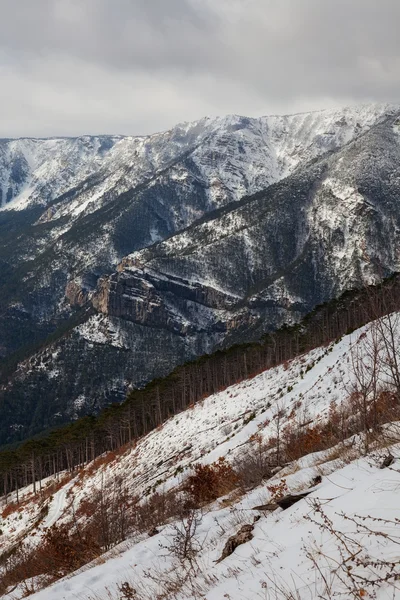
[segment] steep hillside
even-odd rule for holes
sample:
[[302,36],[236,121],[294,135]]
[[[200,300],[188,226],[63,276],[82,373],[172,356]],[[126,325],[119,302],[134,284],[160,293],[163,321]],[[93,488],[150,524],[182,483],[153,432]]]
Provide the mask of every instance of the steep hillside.
[[[296,321],[315,305],[357,285],[379,279],[398,269],[398,191],[399,137],[396,127],[398,108],[384,105],[298,115],[255,119],[234,116],[180,125],[168,132],[142,138],[105,137],[70,140],[3,140],[2,183],[8,202],[0,213],[0,261],[3,276],[0,286],[0,353],[14,362],[29,357],[11,379],[5,362],[0,412],[13,413],[15,398],[19,398],[24,411],[35,419],[37,404],[46,402],[48,417],[73,418],[80,409],[89,412],[124,397],[129,385],[140,385],[173,369],[178,364],[238,341],[254,339],[286,322]],[[43,353],[34,350],[50,333],[58,340]],[[76,327],[81,308],[87,317]],[[16,431],[20,426],[18,419],[12,425]]]
[[[143,138],[86,137],[68,140],[4,140],[0,142],[0,179],[2,183],[3,210],[0,216],[1,235],[0,258],[8,275],[2,283],[3,299],[18,300],[37,322],[37,312],[44,319],[60,312],[59,304],[65,297],[67,284],[76,282],[85,289],[92,289],[100,275],[108,272],[128,253],[152,244],[186,227],[206,213],[266,187],[288,175],[300,164],[343,145],[395,110],[384,106],[372,106],[359,109],[331,111],[286,117],[204,119],[198,122],[180,125],[167,132]],[[22,277],[24,281],[24,296],[19,288]],[[66,291],[74,302],[74,293]]]
[[[189,300],[216,310],[223,308],[230,312],[230,318],[236,318],[245,306],[247,316],[254,308],[254,314],[262,317],[264,328],[275,321],[278,312],[303,311],[349,288],[376,281],[399,268],[399,210],[400,172],[398,167],[400,156],[400,139],[395,126],[397,116],[375,127],[343,148],[296,171],[284,181],[242,201],[238,207],[229,207],[163,242],[129,256],[122,262],[119,273],[111,277],[108,293],[108,313],[120,317],[116,303],[119,285],[125,285],[131,292],[133,302],[126,302],[128,308],[134,306],[136,285],[139,292],[142,280],[150,282],[159,294],[161,303],[165,300],[165,310],[173,305],[177,312],[190,312]],[[194,310],[189,321],[196,324],[196,315]],[[167,296],[162,293],[166,288],[171,293]],[[149,311],[145,314],[151,320],[153,315]]]
[[[9,563],[9,581],[23,571],[26,581],[11,585],[4,598],[14,600],[60,577],[73,557],[60,559],[56,546],[46,574],[39,575],[41,554],[59,530],[86,536],[85,529],[98,514],[116,518],[107,546],[116,548],[32,597],[41,600],[84,598],[134,598],[219,599],[287,598],[344,597],[397,598],[399,530],[397,500],[400,449],[398,400],[393,396],[393,383],[385,367],[388,358],[383,333],[391,330],[398,348],[400,317],[398,313],[368,325],[326,347],[322,347],[207,398],[118,454],[105,455],[73,475],[65,474],[60,483],[44,480],[41,501],[31,495],[31,487],[20,491],[21,507],[6,505],[1,522],[3,552],[22,542],[24,551]],[[179,541],[192,512],[177,514],[180,498],[189,492],[200,507],[195,510],[196,523],[184,554]],[[365,428],[361,396],[373,364],[377,385],[368,391],[368,419],[373,418],[375,401],[379,407],[379,422]],[[195,465],[223,470],[223,481],[207,480],[206,489],[186,486],[203,472]],[[250,535],[230,555],[223,552],[227,542],[245,524]],[[294,494],[310,492],[289,508],[282,502],[288,493]],[[123,513],[124,533],[118,546]],[[378,359],[374,361],[370,349],[376,347]],[[27,560],[32,550],[35,562]],[[94,542],[85,537],[87,547]]]

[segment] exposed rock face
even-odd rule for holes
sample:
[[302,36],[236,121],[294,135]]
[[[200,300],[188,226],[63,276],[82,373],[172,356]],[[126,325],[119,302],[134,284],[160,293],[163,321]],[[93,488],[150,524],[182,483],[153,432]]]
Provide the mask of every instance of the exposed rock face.
[[[0,304],[0,352],[5,356],[27,344],[41,340],[62,324],[65,330],[48,350],[32,354],[2,390],[3,410],[0,443],[29,433],[122,399],[129,385],[140,385],[154,377],[164,375],[178,364],[229,344],[253,339],[283,323],[295,321],[313,307],[351,287],[378,280],[400,268],[400,141],[397,108],[369,107],[358,109],[259,119],[232,117],[176,126],[172,131],[145,138],[82,138],[70,141],[1,141],[0,172],[4,193],[14,196],[0,212]],[[24,144],[28,144],[35,163],[24,162]],[[17,157],[14,176],[9,163],[10,146]],[[67,160],[71,167],[62,179],[56,175]],[[90,300],[94,309],[80,313]]]
[[276,502],[278,506],[285,510],[290,507],[294,504],[305,498],[312,492],[308,491],[307,491],[299,494],[290,494],[282,498],[277,500]]
[[83,289],[79,283],[75,280],[68,282],[65,291],[65,297],[71,306],[75,306],[82,307],[88,302],[89,296],[86,290]]
[[[203,286],[178,277],[161,277],[150,270],[132,267],[113,275],[107,280],[102,281],[99,291],[95,293],[92,302],[99,311],[110,316],[157,328],[164,328],[184,336],[201,330],[210,331],[212,326],[216,332],[224,333],[236,326],[250,324],[252,319],[251,312],[237,310],[240,299],[233,295],[225,293],[209,286]],[[230,318],[230,312],[235,313],[234,324]]]
[[248,542],[252,540],[254,536],[252,532],[254,529],[254,524],[246,524],[241,527],[237,533],[229,538],[226,543],[221,556],[216,562],[217,564],[232,554],[238,546]]

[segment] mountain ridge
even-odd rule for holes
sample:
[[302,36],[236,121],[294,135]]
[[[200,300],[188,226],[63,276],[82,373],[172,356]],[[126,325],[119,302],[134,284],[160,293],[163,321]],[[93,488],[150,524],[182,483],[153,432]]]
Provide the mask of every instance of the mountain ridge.
[[[15,403],[19,397],[26,406],[43,405],[38,396],[39,384],[47,395],[47,412],[75,414],[75,406],[90,408],[99,399],[100,406],[123,398],[129,384],[138,385],[172,370],[176,365],[229,344],[254,339],[286,322],[295,322],[313,306],[366,281],[378,280],[399,269],[397,230],[398,157],[399,147],[395,125],[400,109],[374,106],[277,118],[273,129],[256,119],[226,117],[224,128],[216,127],[211,136],[195,123],[153,136],[151,148],[142,141],[118,150],[118,141],[105,153],[112,156],[103,171],[91,172],[58,197],[40,196],[40,202],[18,210],[0,210],[0,257],[5,275],[0,290],[4,312],[0,316],[0,352],[6,357],[19,349],[27,335],[40,342],[71,318],[81,305],[91,303],[97,312],[54,346],[46,361],[51,378],[45,372],[42,353],[32,355],[28,372],[1,391],[3,404]],[[160,172],[151,170],[162,163],[166,168]],[[75,381],[62,384],[76,373]]]

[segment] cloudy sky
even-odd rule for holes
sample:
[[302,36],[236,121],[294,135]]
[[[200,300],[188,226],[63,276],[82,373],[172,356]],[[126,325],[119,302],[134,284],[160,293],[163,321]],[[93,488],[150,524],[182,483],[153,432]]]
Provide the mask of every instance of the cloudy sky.
[[363,102],[400,101],[400,0],[0,0],[0,137],[27,135],[74,135],[86,133],[113,133],[144,134],[167,128],[178,122],[197,119],[205,115],[236,113],[252,116],[303,111]]

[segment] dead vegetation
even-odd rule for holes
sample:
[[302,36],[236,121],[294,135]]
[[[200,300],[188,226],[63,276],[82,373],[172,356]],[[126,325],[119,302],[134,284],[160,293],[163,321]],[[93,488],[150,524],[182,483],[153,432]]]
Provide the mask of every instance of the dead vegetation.
[[228,493],[237,487],[239,477],[230,464],[226,462],[224,458],[220,458],[218,462],[210,465],[196,464],[194,467],[194,473],[185,480],[183,487],[183,491],[187,494],[189,502],[194,506],[200,506],[207,504]]
[[[319,501],[314,499],[310,503],[312,510],[305,519],[317,526],[324,534],[328,534],[333,543],[328,551],[315,541],[313,547],[303,548],[305,555],[310,561],[319,577],[321,596],[328,599],[336,597],[360,599],[359,598],[376,598],[376,591],[383,584],[395,598],[399,592],[400,570],[400,561],[397,555],[388,559],[381,558],[380,549],[390,543],[395,547],[400,546],[400,519],[388,519],[373,517],[369,515],[361,515],[349,516],[342,512],[339,516],[344,524],[342,529],[328,515]],[[346,525],[351,524],[350,532]]]

